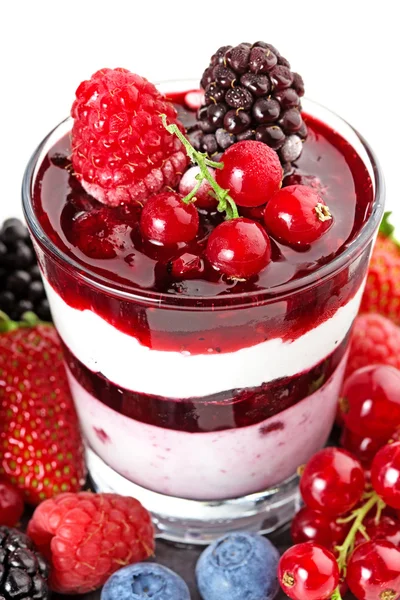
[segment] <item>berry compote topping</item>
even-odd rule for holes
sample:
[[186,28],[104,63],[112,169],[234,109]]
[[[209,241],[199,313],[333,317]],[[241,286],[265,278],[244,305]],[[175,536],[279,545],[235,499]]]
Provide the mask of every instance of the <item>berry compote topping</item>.
[[302,185],[293,185],[281,189],[267,204],[264,214],[265,225],[272,236],[284,243],[295,246],[308,246],[320,238],[331,226],[333,222],[332,214],[322,198],[313,188]]
[[[345,250],[358,233],[370,212],[373,198],[372,183],[360,158],[343,138],[323,124],[307,115],[303,115],[309,132],[303,151],[292,170],[283,180],[283,187],[293,183],[315,187],[323,206],[327,205],[334,219],[319,223],[329,229],[307,246],[289,245],[270,236],[270,256],[263,217],[266,201],[271,202],[272,189],[278,190],[282,172],[275,167],[268,172],[274,176],[264,184],[265,201],[262,206],[250,198],[237,208],[231,190],[217,184],[223,172],[222,164],[203,156],[203,167],[190,167],[181,181],[180,193],[188,204],[178,208],[193,215],[189,235],[181,229],[172,243],[158,242],[152,235],[142,234],[141,221],[143,202],[122,202],[118,207],[104,206],[84,190],[71,167],[69,159],[71,148],[68,137],[62,138],[51,150],[41,165],[34,193],[34,209],[47,235],[59,249],[111,284],[134,290],[144,290],[182,296],[203,297],[271,289],[311,273]],[[229,223],[239,216],[253,221],[251,229],[262,241],[264,248],[256,259],[258,267],[242,267],[240,271],[224,270],[210,251],[208,241],[210,235],[224,221],[224,216],[229,219],[222,231],[240,226]],[[189,131],[195,121],[193,112],[185,104],[186,93],[169,97],[178,111],[180,118]],[[177,135],[182,130],[174,121],[172,109],[167,109],[167,134],[178,142],[183,151],[184,145]],[[193,208],[198,214],[198,232],[194,233],[196,219]],[[240,148],[242,144],[235,144],[228,151]],[[235,255],[237,244],[230,248]],[[153,188],[153,197],[159,190]],[[253,140],[245,143],[258,144]]]

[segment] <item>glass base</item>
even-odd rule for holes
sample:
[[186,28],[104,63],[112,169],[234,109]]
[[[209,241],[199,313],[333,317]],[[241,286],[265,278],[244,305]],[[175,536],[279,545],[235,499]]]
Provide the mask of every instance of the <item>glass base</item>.
[[115,493],[136,498],[147,508],[152,515],[157,537],[177,543],[207,545],[227,532],[247,530],[262,533],[270,533],[288,522],[300,505],[297,476],[293,476],[280,485],[261,492],[239,498],[215,501],[197,501],[168,496],[149,490],[131,482],[112,469],[96,454],[91,449],[87,449],[87,462],[91,479],[97,492]]

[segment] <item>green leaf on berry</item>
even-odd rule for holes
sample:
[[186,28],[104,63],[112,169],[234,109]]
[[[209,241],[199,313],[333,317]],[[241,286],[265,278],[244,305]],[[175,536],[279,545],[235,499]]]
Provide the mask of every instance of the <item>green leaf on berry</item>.
[[45,325],[51,325],[50,323],[42,322],[33,311],[29,311],[23,314],[20,321],[13,321],[7,314],[0,310],[0,333],[5,333],[17,329],[25,327],[33,327],[40,324]]
[[218,212],[225,213],[226,220],[234,219],[239,217],[238,210],[236,204],[229,194],[229,190],[226,190],[220,187],[210,172],[207,167],[211,167],[215,169],[223,169],[223,163],[213,161],[208,158],[207,154],[197,151],[183,134],[176,124],[168,124],[166,114],[161,114],[162,123],[169,133],[178,137],[185,149],[188,156],[192,162],[198,165],[200,169],[200,173],[196,176],[197,182],[193,189],[183,200],[184,204],[194,201],[195,196],[200,187],[203,180],[207,180],[211,186],[214,194],[218,202],[217,208]]

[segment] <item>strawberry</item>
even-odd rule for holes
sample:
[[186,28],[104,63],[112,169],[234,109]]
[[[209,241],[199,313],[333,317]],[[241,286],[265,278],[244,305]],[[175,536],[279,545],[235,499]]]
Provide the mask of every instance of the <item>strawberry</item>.
[[372,256],[366,285],[360,308],[360,312],[364,312],[369,313],[373,312],[378,313],[390,319],[399,326],[400,324],[400,245],[396,240],[394,236],[394,228],[390,221],[391,212],[385,213],[376,243]]
[[400,369],[400,328],[395,325],[388,319],[382,316],[375,314],[364,314],[357,317],[354,324],[350,346],[350,350],[346,373],[346,378],[356,370],[362,367],[375,364],[381,364],[390,365]]
[[0,335],[0,473],[23,491],[28,502],[36,504],[61,492],[80,490],[85,481],[84,451],[77,418],[63,364],[60,342],[54,327],[47,324],[36,324],[32,326],[22,326],[6,319],[5,315],[1,313],[0,324],[3,331]]

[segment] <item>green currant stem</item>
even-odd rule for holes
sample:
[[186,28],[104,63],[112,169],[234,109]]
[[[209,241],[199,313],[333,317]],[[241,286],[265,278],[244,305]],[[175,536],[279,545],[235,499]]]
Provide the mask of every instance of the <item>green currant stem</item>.
[[[353,524],[342,545],[338,546],[336,549],[339,553],[337,560],[340,573],[345,576],[347,559],[348,555],[354,547],[354,543],[357,532],[363,529],[363,521],[368,513],[375,505],[384,504],[377,494],[373,493],[364,505],[354,511],[351,516],[354,520]],[[343,519],[338,522],[346,522],[347,520]]]
[[331,597],[330,600],[342,600],[342,599],[339,588],[340,587],[336,588]]
[[198,182],[195,187],[183,200],[186,203],[192,201],[200,186],[203,180],[207,180],[213,191],[218,202],[217,211],[226,213],[226,219],[238,218],[239,214],[235,202],[229,195],[229,190],[225,190],[219,186],[207,168],[208,166],[219,169],[223,169],[223,163],[219,163],[209,160],[206,154],[195,150],[186,137],[182,133],[176,124],[168,124],[166,114],[161,114],[162,123],[168,132],[173,135],[176,135],[183,145],[189,158],[200,167],[200,172]]

